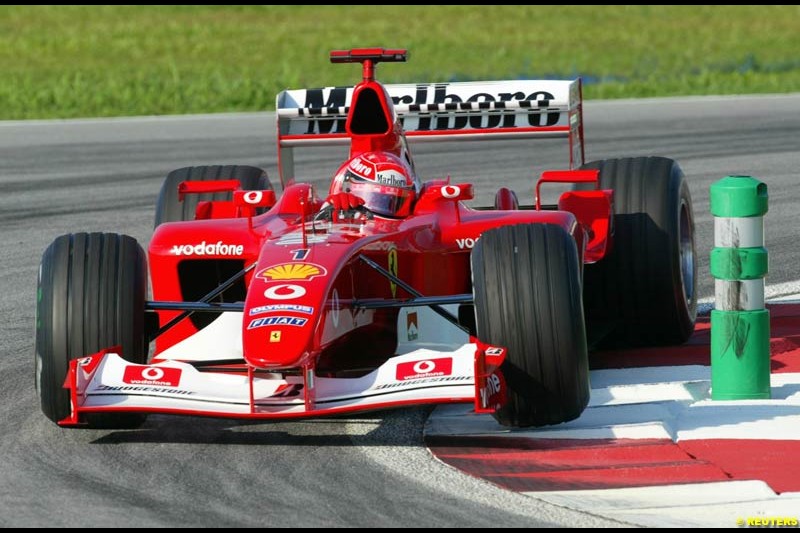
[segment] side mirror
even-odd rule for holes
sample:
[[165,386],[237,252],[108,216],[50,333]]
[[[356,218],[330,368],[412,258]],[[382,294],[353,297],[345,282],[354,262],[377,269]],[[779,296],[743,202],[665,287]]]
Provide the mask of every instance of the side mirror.
[[239,208],[269,208],[276,204],[276,196],[274,190],[260,190],[244,191],[238,190],[233,193],[234,205]]
[[421,197],[422,200],[437,202],[444,201],[455,201],[470,200],[474,198],[473,184],[458,184],[454,185],[448,184],[437,184],[425,188]]

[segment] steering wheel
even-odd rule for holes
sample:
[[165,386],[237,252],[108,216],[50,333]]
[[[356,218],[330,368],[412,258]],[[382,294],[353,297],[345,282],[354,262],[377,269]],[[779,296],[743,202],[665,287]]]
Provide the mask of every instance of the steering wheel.
[[333,204],[325,203],[318,213],[314,215],[313,221],[327,221],[338,222],[344,220],[354,221],[360,218],[368,220],[372,220],[375,216],[373,212],[369,210],[366,206],[362,205],[346,210],[335,210]]

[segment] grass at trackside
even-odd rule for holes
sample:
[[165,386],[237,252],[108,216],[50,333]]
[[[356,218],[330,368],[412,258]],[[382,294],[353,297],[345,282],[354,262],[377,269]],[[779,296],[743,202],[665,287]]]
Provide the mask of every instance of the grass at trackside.
[[800,6],[366,6],[0,6],[0,119],[75,117],[261,110],[274,108],[275,94],[282,89],[354,83],[359,77],[359,66],[329,64],[328,50],[364,46],[407,47],[411,52],[409,64],[380,65],[378,78],[388,82],[440,81],[584,76],[587,98],[800,91]]

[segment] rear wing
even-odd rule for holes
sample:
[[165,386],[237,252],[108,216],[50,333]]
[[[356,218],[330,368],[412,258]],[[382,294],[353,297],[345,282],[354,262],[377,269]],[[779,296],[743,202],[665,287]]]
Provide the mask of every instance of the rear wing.
[[[539,81],[533,80],[385,85],[409,142],[428,141],[478,140],[565,137],[569,141],[570,169],[581,166],[584,160],[581,80],[568,81]],[[286,90],[278,94],[276,104],[279,168],[282,184],[288,184],[295,178],[293,151],[294,147],[320,145],[348,145],[350,141],[344,129],[353,91],[352,85],[317,89]]]

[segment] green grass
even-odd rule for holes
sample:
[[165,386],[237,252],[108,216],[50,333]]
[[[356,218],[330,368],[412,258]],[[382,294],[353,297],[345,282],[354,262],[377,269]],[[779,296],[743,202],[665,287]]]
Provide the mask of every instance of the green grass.
[[379,66],[379,80],[401,82],[584,76],[586,98],[704,94],[727,94],[800,91],[800,6],[485,6],[481,7],[417,6],[0,6],[0,119],[14,119],[217,112],[273,109],[275,94],[282,89],[354,83],[359,77],[358,66],[330,65],[327,54],[330,49],[364,46],[406,47],[411,50],[410,63]]

